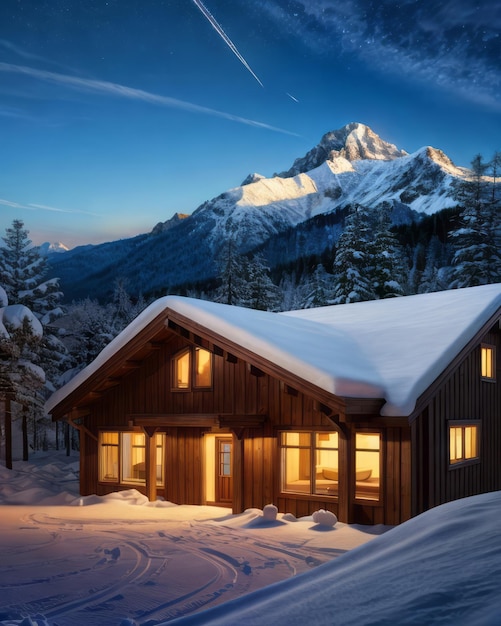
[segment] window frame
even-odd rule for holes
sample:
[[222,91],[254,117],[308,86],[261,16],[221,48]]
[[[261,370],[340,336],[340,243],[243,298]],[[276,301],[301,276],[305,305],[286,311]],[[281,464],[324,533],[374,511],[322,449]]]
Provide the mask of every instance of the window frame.
[[[323,492],[318,491],[316,471],[317,471],[317,451],[327,451],[336,452],[338,463],[337,471],[340,471],[339,463],[340,445],[340,431],[323,429],[305,430],[288,429],[278,431],[278,443],[280,464],[279,477],[279,488],[282,495],[289,497],[294,497],[304,499],[326,499],[338,501],[339,497],[339,489],[340,479],[337,480],[337,487],[335,493]],[[286,489],[286,472],[285,468],[286,462],[286,449],[308,451],[308,470],[309,476],[302,480],[309,480],[309,491],[298,490],[296,491]],[[337,438],[337,446],[317,446],[317,436],[324,434],[331,435],[336,434]],[[304,435],[309,435],[309,443],[305,444],[300,442],[296,445],[292,445],[284,443],[284,437],[291,434]]]
[[[485,382],[496,382],[496,346],[492,344],[482,343],[480,346],[480,366],[481,380]],[[490,375],[486,370],[484,374],[484,351],[490,354],[489,364],[486,359],[486,366],[489,365],[490,367]]]
[[[383,489],[384,465],[383,461],[384,447],[384,440],[383,431],[378,429],[357,429],[354,434],[353,441],[353,477],[354,493],[353,491],[354,502],[366,505],[380,505],[384,500]],[[357,482],[356,478],[357,472],[357,451],[364,452],[378,452],[379,459],[379,479],[377,493],[377,497],[365,497],[362,495],[357,495]],[[379,439],[379,446],[377,450],[370,448],[357,447],[357,435],[377,435]]]
[[[183,348],[171,356],[171,391],[176,392],[188,392],[202,390],[209,390],[213,389],[214,364],[214,353],[200,346],[189,346]],[[210,371],[209,374],[210,381],[209,385],[204,385],[196,384],[198,375],[197,368],[198,361],[197,354],[201,351],[206,352],[209,356]],[[177,382],[177,364],[181,358],[187,354],[189,358],[188,371],[188,382],[186,386],[179,386]]]
[[[470,465],[481,463],[481,420],[449,420],[447,424],[447,451],[448,469],[452,470]],[[462,428],[462,452],[465,453],[465,429],[469,427],[474,427],[477,429],[476,434],[476,456],[467,458],[463,456],[457,460],[451,462],[451,429],[456,428]]]
[[[146,435],[137,431],[129,430],[120,430],[108,428],[99,430],[98,437],[98,482],[100,483],[127,486],[146,486],[146,478],[142,479],[124,478],[125,447],[124,436],[138,435],[142,434],[144,438],[144,448],[146,447]],[[102,451],[103,447],[115,447],[118,451],[118,458],[117,477],[107,478],[102,475],[103,464],[102,463]],[[156,444],[156,455],[158,455],[158,450],[161,450],[161,473],[160,480],[157,475],[156,487],[164,489],[166,482],[164,457],[166,446],[166,432],[158,432],[154,434],[155,440],[159,435],[161,438],[161,445]],[[118,443],[103,442],[101,436],[105,434],[118,434]],[[143,446],[135,445],[131,447],[143,448]]]

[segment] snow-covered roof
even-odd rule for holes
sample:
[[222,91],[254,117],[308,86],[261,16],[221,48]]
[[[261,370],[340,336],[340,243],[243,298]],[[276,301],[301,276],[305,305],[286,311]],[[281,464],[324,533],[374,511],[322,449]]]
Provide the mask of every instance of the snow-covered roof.
[[341,397],[362,398],[385,398],[382,415],[406,416],[411,414],[418,398],[495,313],[501,309],[501,283],[478,287],[411,296],[280,313],[265,312],[177,296],[166,296],[154,302],[102,351],[95,360],[66,385],[52,395],[47,402],[45,410],[50,411],[93,374],[145,327],[163,313],[168,316],[169,310],[226,339],[233,344],[326,391]]

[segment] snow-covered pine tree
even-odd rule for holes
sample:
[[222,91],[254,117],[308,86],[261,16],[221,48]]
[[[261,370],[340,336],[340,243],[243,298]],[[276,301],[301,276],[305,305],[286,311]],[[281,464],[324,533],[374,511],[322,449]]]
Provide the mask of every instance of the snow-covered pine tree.
[[499,239],[496,235],[499,222],[499,213],[497,203],[492,201],[486,176],[489,166],[484,161],[482,155],[478,155],[472,160],[471,174],[469,178],[457,184],[456,195],[461,211],[458,227],[449,233],[453,251],[452,264],[449,273],[449,288],[459,288],[493,283],[501,280],[501,266],[499,246]]
[[302,283],[300,287],[301,296],[300,308],[313,308],[330,304],[332,299],[334,280],[334,276],[327,272],[323,264],[319,263],[315,268],[314,272],[309,277],[309,279]]
[[146,306],[146,303],[141,294],[134,303],[127,289],[126,279],[118,278],[115,282],[113,297],[113,307],[114,311],[113,320],[113,325],[115,329],[115,335],[120,332],[133,321]]
[[43,338],[39,346],[41,363],[46,374],[46,396],[57,388],[57,380],[61,371],[66,367],[67,354],[64,345],[58,337],[58,330],[53,323],[64,313],[60,303],[63,295],[59,287],[59,282],[57,278],[45,280],[49,270],[47,260],[32,243],[22,220],[14,220],[11,227],[6,229],[6,235],[3,239],[5,245],[0,248],[0,282],[4,287],[11,304],[20,304],[28,307],[41,323],[44,329]]
[[368,211],[360,205],[354,205],[346,219],[345,228],[337,243],[336,253],[333,268],[334,275],[333,304],[339,304],[376,299],[376,295],[372,286],[369,275],[370,255],[369,249],[370,243],[370,219]]
[[278,288],[272,281],[269,273],[269,269],[262,255],[257,254],[251,258],[247,264],[247,289],[248,297],[245,306],[255,309],[262,310],[278,310],[280,301],[280,293]]
[[374,239],[369,248],[371,252],[370,268],[373,291],[378,299],[404,295],[405,291],[406,273],[402,249],[395,235],[390,231],[391,223],[391,205],[385,201],[379,208]]
[[7,305],[6,298],[1,301],[6,305],[1,308],[0,321],[0,393],[5,406],[5,419],[2,436],[5,443],[5,455],[7,466],[11,466],[12,456],[11,419],[22,419],[23,447],[23,459],[28,460],[28,424],[30,424],[34,435],[34,447],[36,447],[36,425],[43,413],[44,396],[42,391],[45,380],[45,373],[40,364],[41,345],[43,338],[43,327],[36,317],[25,305]]
[[426,293],[444,290],[448,287],[443,281],[443,268],[448,266],[448,262],[447,247],[440,241],[437,235],[433,235],[426,249],[425,266],[421,274],[416,293]]
[[225,242],[217,259],[217,263],[219,270],[219,280],[220,284],[216,291],[215,301],[231,305],[241,305],[248,301],[249,296],[246,279],[246,260],[237,251],[233,238],[229,237]]
[[82,369],[93,361],[102,350],[117,334],[114,322],[114,309],[112,303],[105,306],[99,304],[96,300],[88,298],[67,306],[67,312],[63,320],[64,328],[64,342],[69,354],[69,367],[62,377],[61,384],[66,382]]

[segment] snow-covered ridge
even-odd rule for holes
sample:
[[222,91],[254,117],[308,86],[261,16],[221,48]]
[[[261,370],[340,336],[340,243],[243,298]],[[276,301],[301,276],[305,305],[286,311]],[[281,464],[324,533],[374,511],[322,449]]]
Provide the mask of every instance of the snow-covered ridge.
[[210,222],[211,226],[208,236],[213,245],[227,236],[229,225],[237,244],[249,249],[262,243],[269,237],[319,214],[332,212],[357,203],[376,210],[384,201],[393,206],[404,205],[417,212],[430,214],[457,205],[452,192],[452,181],[465,178],[467,170],[456,167],[441,150],[428,146],[409,154],[382,140],[369,128],[361,124],[352,124],[323,136],[319,144],[302,158],[296,160],[292,168],[286,172],[269,178],[258,175],[249,175],[242,185],[229,190],[198,208],[192,217],[199,222]]
[[[115,268],[119,266],[139,292],[144,286],[136,283],[138,274],[148,275],[148,288],[158,293],[168,285],[184,284],[213,278],[217,270],[215,261],[230,236],[240,254],[267,243],[271,238],[291,230],[317,216],[336,213],[357,204],[377,213],[384,202],[392,206],[395,221],[419,219],[420,214],[432,214],[458,205],[454,195],[455,183],[466,178],[470,171],[455,166],[445,154],[436,148],[426,146],[410,154],[383,140],[365,125],[355,123],[325,134],[317,145],[304,156],[296,160],[292,168],[280,175],[265,177],[259,174],[249,175],[242,183],[203,203],[190,216],[179,215],[155,226],[151,233],[128,240],[73,250],[63,255],[50,255],[50,262],[66,293],[78,298],[80,289],[98,291],[103,298],[113,280]],[[154,274],[160,258],[163,266],[161,277]],[[343,232],[341,223],[335,236]],[[144,261],[151,256],[154,263]],[[331,245],[336,243],[336,238],[332,238]]]

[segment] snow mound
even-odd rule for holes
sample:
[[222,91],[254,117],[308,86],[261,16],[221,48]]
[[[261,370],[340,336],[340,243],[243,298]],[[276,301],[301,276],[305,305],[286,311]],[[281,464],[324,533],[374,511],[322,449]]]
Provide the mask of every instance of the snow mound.
[[494,626],[501,622],[501,569],[499,565],[501,553],[501,491],[458,500],[435,508],[415,518],[313,570],[254,592],[199,614],[169,622],[169,626],[203,624],[207,626],[252,626],[264,620],[277,626],[301,626],[312,621],[318,626],[330,626],[333,622],[349,626],[399,624],[478,624]]

